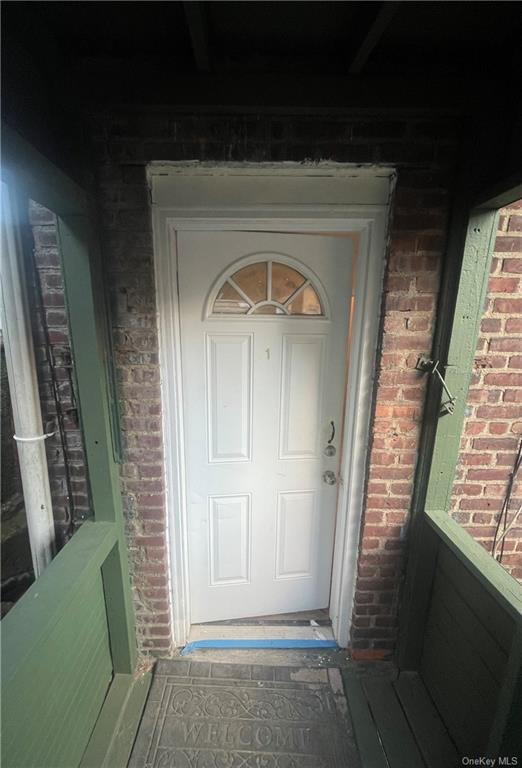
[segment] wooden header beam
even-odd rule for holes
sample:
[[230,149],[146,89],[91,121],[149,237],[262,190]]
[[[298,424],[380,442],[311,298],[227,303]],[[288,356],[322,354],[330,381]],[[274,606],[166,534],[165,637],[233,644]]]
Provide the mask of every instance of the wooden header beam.
[[44,206],[59,216],[84,213],[87,209],[89,197],[84,190],[26,141],[13,129],[2,122],[1,131],[1,176],[10,188],[16,188],[19,194]]
[[476,196],[475,202],[475,206],[479,208],[490,208],[499,209],[507,206],[516,201],[522,199],[522,172],[520,172],[506,180],[495,185],[483,191]]

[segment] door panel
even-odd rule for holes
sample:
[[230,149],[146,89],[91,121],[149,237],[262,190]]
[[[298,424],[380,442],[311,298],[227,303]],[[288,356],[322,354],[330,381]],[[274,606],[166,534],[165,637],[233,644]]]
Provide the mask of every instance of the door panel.
[[312,564],[313,542],[318,526],[316,498],[316,491],[293,491],[278,494],[276,552],[276,579],[287,578],[303,578],[312,576]]
[[332,421],[338,433],[332,443],[338,450],[346,369],[347,332],[351,295],[353,256],[350,238],[255,232],[179,232],[178,249],[187,494],[188,542],[192,622],[197,622],[320,608],[328,606],[338,486],[323,483],[323,471],[338,472],[339,452],[329,457],[324,451],[332,434]]
[[238,461],[249,461],[251,457],[251,428],[252,334],[208,334],[207,339],[207,387],[208,401],[207,405],[208,423],[207,429],[208,441],[209,462]]
[[280,432],[280,459],[303,459],[317,457],[319,453],[320,423],[323,390],[322,383],[325,363],[324,352],[326,337],[312,334],[288,335],[284,333],[282,342],[281,409]]
[[212,585],[236,583],[248,583],[250,571],[250,495],[246,495],[210,497],[209,517],[210,545],[210,581]]

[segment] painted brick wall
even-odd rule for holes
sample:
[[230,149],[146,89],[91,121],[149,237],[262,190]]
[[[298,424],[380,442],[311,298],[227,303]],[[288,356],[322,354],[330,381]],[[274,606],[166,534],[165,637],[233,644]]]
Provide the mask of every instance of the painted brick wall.
[[112,297],[114,338],[124,443],[122,481],[140,647],[144,654],[163,655],[170,651],[169,599],[159,377],[151,225],[144,165],[151,160],[296,161],[327,159],[336,161],[392,164],[399,169],[383,298],[382,345],[377,362],[375,412],[372,423],[368,491],[361,543],[352,642],[354,649],[386,652],[394,647],[398,598],[403,568],[404,532],[409,509],[423,403],[425,378],[412,371],[418,355],[430,352],[439,277],[460,127],[447,118],[436,121],[383,118],[377,115],[360,118],[310,116],[184,114],[145,110],[141,111],[97,114],[93,119],[92,141],[99,202],[102,250]]
[[[491,552],[496,523],[500,515],[509,479],[512,472],[519,443],[522,438],[522,200],[501,211],[487,298],[474,363],[473,376],[468,398],[468,407],[452,500],[452,515],[481,543]],[[522,517],[506,538],[502,563],[518,580],[522,581]],[[522,470],[514,486],[508,514],[508,522],[522,503]]]
[[[33,248],[33,260],[30,273],[33,329],[42,414],[45,432],[55,431],[55,435],[46,441],[47,457],[57,543],[60,548],[91,513],[87,474],[74,394],[72,362],[64,295],[64,290],[57,236],[56,216],[51,212],[31,201],[29,212],[29,218]],[[63,419],[65,447],[62,442],[57,419],[57,402],[64,415]],[[70,475],[70,488],[66,476],[67,467]],[[53,372],[57,385],[53,384]]]

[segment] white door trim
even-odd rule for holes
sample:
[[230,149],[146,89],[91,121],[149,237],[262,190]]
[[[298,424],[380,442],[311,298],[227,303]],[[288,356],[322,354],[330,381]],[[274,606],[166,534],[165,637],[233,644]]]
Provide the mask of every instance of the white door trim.
[[[260,164],[265,181],[271,181],[270,203],[250,203],[257,194],[255,166],[239,167],[205,167],[204,177],[217,185],[229,172],[242,178],[241,204],[225,189],[219,201],[219,209],[210,207],[204,188],[198,188],[197,208],[189,196],[183,197],[183,182],[190,187],[195,175],[201,176],[201,164],[152,164],[148,170],[151,188],[162,401],[167,518],[167,536],[169,549],[173,636],[177,647],[186,644],[190,628],[190,609],[188,571],[187,523],[181,358],[180,312],[177,279],[176,232],[183,230],[242,230],[290,232],[359,232],[360,243],[355,282],[355,309],[352,326],[342,450],[341,477],[335,536],[330,606],[334,635],[341,648],[348,644],[354,594],[375,366],[389,205],[395,177],[391,169],[375,168],[370,171],[329,164],[313,166],[314,174],[306,166],[272,165]],[[281,177],[288,181],[289,173],[296,187],[308,186],[297,205],[288,205],[288,185],[282,202],[275,203]],[[312,204],[313,187],[303,182],[316,181],[318,167],[322,172],[320,197]],[[332,179],[336,202],[324,202],[328,179]],[[341,205],[339,182],[344,179],[350,205]],[[364,189],[364,205],[355,205],[358,182]],[[383,181],[388,195],[383,203]],[[167,199],[173,199],[174,205],[169,208]],[[187,207],[179,204],[188,198]],[[378,201],[373,206],[370,197]]]

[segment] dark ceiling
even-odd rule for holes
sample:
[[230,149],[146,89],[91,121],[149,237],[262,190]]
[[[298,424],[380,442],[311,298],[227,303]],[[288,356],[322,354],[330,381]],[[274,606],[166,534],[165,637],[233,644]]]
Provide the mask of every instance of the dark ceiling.
[[493,77],[516,67],[522,37],[520,2],[243,2],[22,2],[6,0],[2,6],[4,42],[27,49],[44,67],[63,66],[82,84],[90,83],[101,97],[117,98],[119,88],[128,100],[133,98],[129,76],[141,81],[143,74],[161,79],[165,84],[183,74],[209,72],[214,75],[278,74],[343,76],[347,75],[419,77]]
[[345,110],[457,112],[476,122],[492,118],[508,124],[517,121],[522,30],[520,2],[334,2],[155,2],[25,2],[6,0],[2,3],[2,119],[55,158],[64,156],[68,145],[73,156],[81,142],[86,114],[100,109],[152,105],[183,110],[303,110],[310,112]]

